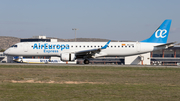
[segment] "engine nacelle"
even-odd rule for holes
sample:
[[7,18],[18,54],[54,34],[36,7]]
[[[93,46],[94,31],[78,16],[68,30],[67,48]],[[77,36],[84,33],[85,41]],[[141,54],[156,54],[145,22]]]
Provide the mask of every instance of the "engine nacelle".
[[75,58],[75,54],[67,53],[62,53],[61,56],[61,60],[64,61],[74,61],[76,57]]

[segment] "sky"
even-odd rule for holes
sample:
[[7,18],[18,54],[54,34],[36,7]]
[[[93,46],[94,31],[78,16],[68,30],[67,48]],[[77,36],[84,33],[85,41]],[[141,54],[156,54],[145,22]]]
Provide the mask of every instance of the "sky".
[[141,41],[150,37],[154,32],[161,24],[165,19],[172,19],[172,23],[170,32],[168,42],[172,42],[176,41],[179,42],[180,36],[180,0],[0,0],[0,36],[9,36],[23,38],[30,38],[34,36],[44,35],[48,37],[55,37],[65,39],[70,39],[75,38],[75,31],[71,28],[77,28],[76,35],[77,38],[100,38],[112,40],[116,40],[123,41],[121,40]]

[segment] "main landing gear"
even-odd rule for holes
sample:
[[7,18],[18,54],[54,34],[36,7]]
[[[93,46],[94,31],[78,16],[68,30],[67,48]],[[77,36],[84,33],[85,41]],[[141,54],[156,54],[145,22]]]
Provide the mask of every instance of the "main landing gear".
[[84,64],[89,64],[89,60],[87,59],[85,59],[84,62]]

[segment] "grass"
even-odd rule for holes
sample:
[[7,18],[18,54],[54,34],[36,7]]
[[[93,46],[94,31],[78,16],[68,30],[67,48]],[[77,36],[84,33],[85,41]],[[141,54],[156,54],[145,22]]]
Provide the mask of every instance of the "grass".
[[[47,66],[35,65],[0,65],[0,101],[7,101],[11,100],[16,101],[57,101],[61,100],[70,101],[86,101],[90,100],[101,101],[136,101],[134,100],[143,101],[169,101],[167,100],[176,101],[180,100],[180,68],[168,68],[146,67],[118,67],[84,66],[51,66],[45,65]],[[21,81],[27,81],[30,80],[35,80],[31,83],[26,82],[20,83]],[[19,82],[19,83],[12,83],[12,80]],[[54,81],[54,83],[47,83],[51,81]],[[71,83],[66,83],[67,81],[71,81]]]

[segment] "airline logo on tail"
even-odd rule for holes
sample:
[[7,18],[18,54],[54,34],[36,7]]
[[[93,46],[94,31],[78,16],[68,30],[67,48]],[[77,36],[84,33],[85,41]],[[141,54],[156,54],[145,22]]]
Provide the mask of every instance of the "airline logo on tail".
[[162,29],[158,29],[155,33],[155,37],[158,38],[165,38],[166,36],[167,30],[166,29],[160,30]]

